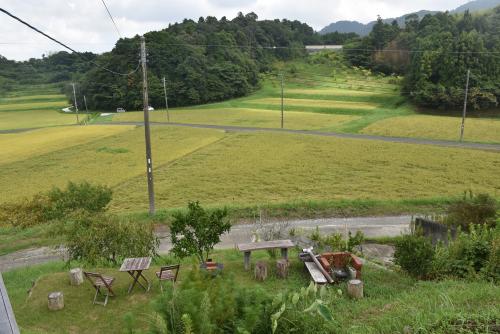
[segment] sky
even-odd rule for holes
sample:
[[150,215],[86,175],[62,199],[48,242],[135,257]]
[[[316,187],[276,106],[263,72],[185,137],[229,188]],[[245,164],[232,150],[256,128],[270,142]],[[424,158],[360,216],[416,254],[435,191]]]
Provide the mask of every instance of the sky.
[[[306,22],[317,31],[330,23],[341,20],[354,20],[365,23],[375,20],[378,14],[384,18],[396,17],[419,10],[451,10],[469,1],[466,0],[328,0],[152,0],[105,0],[122,36],[129,37],[150,31],[163,29],[170,23],[179,22],[186,18],[197,20],[200,16],[214,16],[218,18],[225,16],[230,19],[236,16],[238,12],[248,13],[253,11],[262,19],[284,18]],[[111,50],[119,36],[108,16],[101,0],[0,0],[0,7],[10,12],[57,39],[79,51],[90,51],[100,53]],[[63,48],[0,12],[0,54],[8,59],[25,60],[33,57],[38,59],[44,54],[61,50]]]

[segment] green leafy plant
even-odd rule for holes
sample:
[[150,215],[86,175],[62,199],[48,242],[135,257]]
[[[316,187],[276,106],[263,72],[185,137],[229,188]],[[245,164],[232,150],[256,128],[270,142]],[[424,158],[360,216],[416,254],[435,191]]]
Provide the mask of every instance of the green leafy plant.
[[474,195],[470,190],[468,196],[465,192],[463,198],[450,205],[447,211],[447,217],[445,218],[445,222],[454,226],[460,226],[466,231],[470,225],[483,225],[494,226],[496,223],[497,210],[500,208],[496,199],[487,194],[482,194]]
[[172,253],[181,258],[188,256],[195,255],[202,264],[208,258],[210,253],[215,245],[220,242],[220,236],[224,233],[230,231],[231,225],[227,219],[227,209],[218,209],[210,212],[202,208],[198,202],[189,202],[187,213],[181,212],[174,213],[174,218],[170,228],[172,244],[173,244]]
[[302,287],[299,292],[293,292],[286,295],[280,294],[276,295],[272,304],[276,311],[270,316],[272,333],[287,333],[292,332],[303,333],[326,332],[332,332],[335,325],[335,322],[327,300],[325,298],[327,294],[325,285],[318,289],[318,286],[311,282],[307,288]]
[[87,182],[75,183],[69,182],[65,189],[54,187],[49,192],[36,194],[32,199],[25,199],[15,203],[9,203],[0,205],[0,221],[15,226],[26,227],[61,219],[74,212],[79,211],[84,211],[90,213],[104,212],[112,198],[112,191],[108,186],[93,185]]
[[395,255],[394,253],[395,263],[397,264],[405,271],[411,275],[418,278],[428,278],[431,271],[434,258],[435,250],[430,240],[422,235],[417,231],[416,233],[405,235],[395,243]]
[[66,238],[66,247],[68,248],[69,260],[76,260],[91,264],[111,264],[116,265],[120,261],[127,257],[137,257],[156,256],[159,244],[159,240],[154,233],[153,225],[144,222],[138,223],[132,221],[121,219],[115,216],[102,214],[89,214],[85,212],[81,212],[74,215],[67,221],[59,224],[55,231],[64,234]]

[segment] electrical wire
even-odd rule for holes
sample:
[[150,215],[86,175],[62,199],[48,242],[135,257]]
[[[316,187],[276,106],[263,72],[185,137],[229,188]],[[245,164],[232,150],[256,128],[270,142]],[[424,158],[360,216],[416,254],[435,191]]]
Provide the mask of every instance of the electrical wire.
[[104,0],[101,0],[101,1],[105,8],[108,14],[108,15],[112,22],[114,26],[119,37],[122,38],[122,36],[113,18],[113,17],[110,12]]
[[83,59],[93,64],[97,67],[110,73],[123,76],[128,76],[134,74],[138,70],[140,66],[140,62],[138,62],[138,66],[133,71],[126,73],[120,73],[102,66],[96,62],[85,58],[81,53],[77,51],[65,44],[61,42],[40,30],[4,9],[0,7],[0,11],[11,17],[16,20],[33,30],[46,37],[56,43],[73,52],[78,55]]

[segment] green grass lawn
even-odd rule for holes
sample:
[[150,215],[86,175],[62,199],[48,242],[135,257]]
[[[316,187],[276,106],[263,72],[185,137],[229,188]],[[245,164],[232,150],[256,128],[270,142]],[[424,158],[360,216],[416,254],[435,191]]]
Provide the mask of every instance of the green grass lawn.
[[[492,319],[499,319],[500,311],[496,306],[500,301],[500,287],[482,281],[472,282],[449,280],[437,282],[419,282],[395,272],[386,271],[367,264],[363,269],[363,275],[365,298],[358,301],[347,298],[344,284],[331,286],[327,298],[333,298],[332,312],[335,320],[339,323],[339,333],[392,333],[401,332],[406,325],[423,331],[421,333],[435,333],[441,322],[456,319],[485,317]],[[148,329],[148,317],[153,311],[151,301],[161,293],[153,274],[159,263],[145,273],[154,283],[151,291],[147,293],[137,288],[130,296],[125,293],[131,278],[127,274],[119,273],[116,268],[85,268],[98,271],[116,277],[115,290],[117,296],[111,299],[106,307],[91,304],[94,292],[88,281],[77,287],[69,285],[68,269],[58,262],[7,272],[3,274],[18,323],[23,333],[125,333],[127,319],[136,330],[143,331]],[[252,260],[265,260],[269,262],[271,269],[269,277],[263,284],[253,280],[253,271],[243,271],[243,255],[235,250],[218,250],[213,255],[214,260],[225,263],[224,275],[232,275],[239,286],[258,286],[264,288],[269,294],[274,295],[279,292],[296,291],[309,284],[309,279],[302,264],[297,260],[295,251],[291,256],[292,265],[289,278],[285,280],[276,278],[273,262],[264,251],[252,253]],[[55,312],[49,312],[47,308],[47,294],[53,291],[63,291],[65,301],[65,309]],[[188,271],[192,269],[192,260],[188,259],[182,263],[179,281],[185,279]],[[344,292],[342,297],[334,297],[339,287]],[[26,292],[31,289],[31,296]]]

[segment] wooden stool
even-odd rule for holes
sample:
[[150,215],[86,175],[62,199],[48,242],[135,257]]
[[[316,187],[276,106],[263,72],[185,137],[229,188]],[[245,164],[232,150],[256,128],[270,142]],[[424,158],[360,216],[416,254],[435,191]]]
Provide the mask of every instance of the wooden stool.
[[71,269],[69,273],[70,275],[70,284],[74,286],[77,286],[83,283],[83,272],[81,268],[73,268],[75,269]]
[[359,299],[363,298],[363,283],[361,280],[355,279],[353,280],[349,280],[347,284],[347,292],[350,297],[355,299]]
[[281,260],[277,260],[276,264],[277,272],[278,277],[283,278],[287,278],[288,274],[289,263],[288,260],[284,259],[279,259]]
[[264,261],[258,261],[255,266],[255,279],[259,281],[265,281],[265,280],[267,277],[267,263]]
[[64,300],[63,293],[61,292],[53,292],[48,295],[48,308],[53,311],[63,309],[64,307]]

